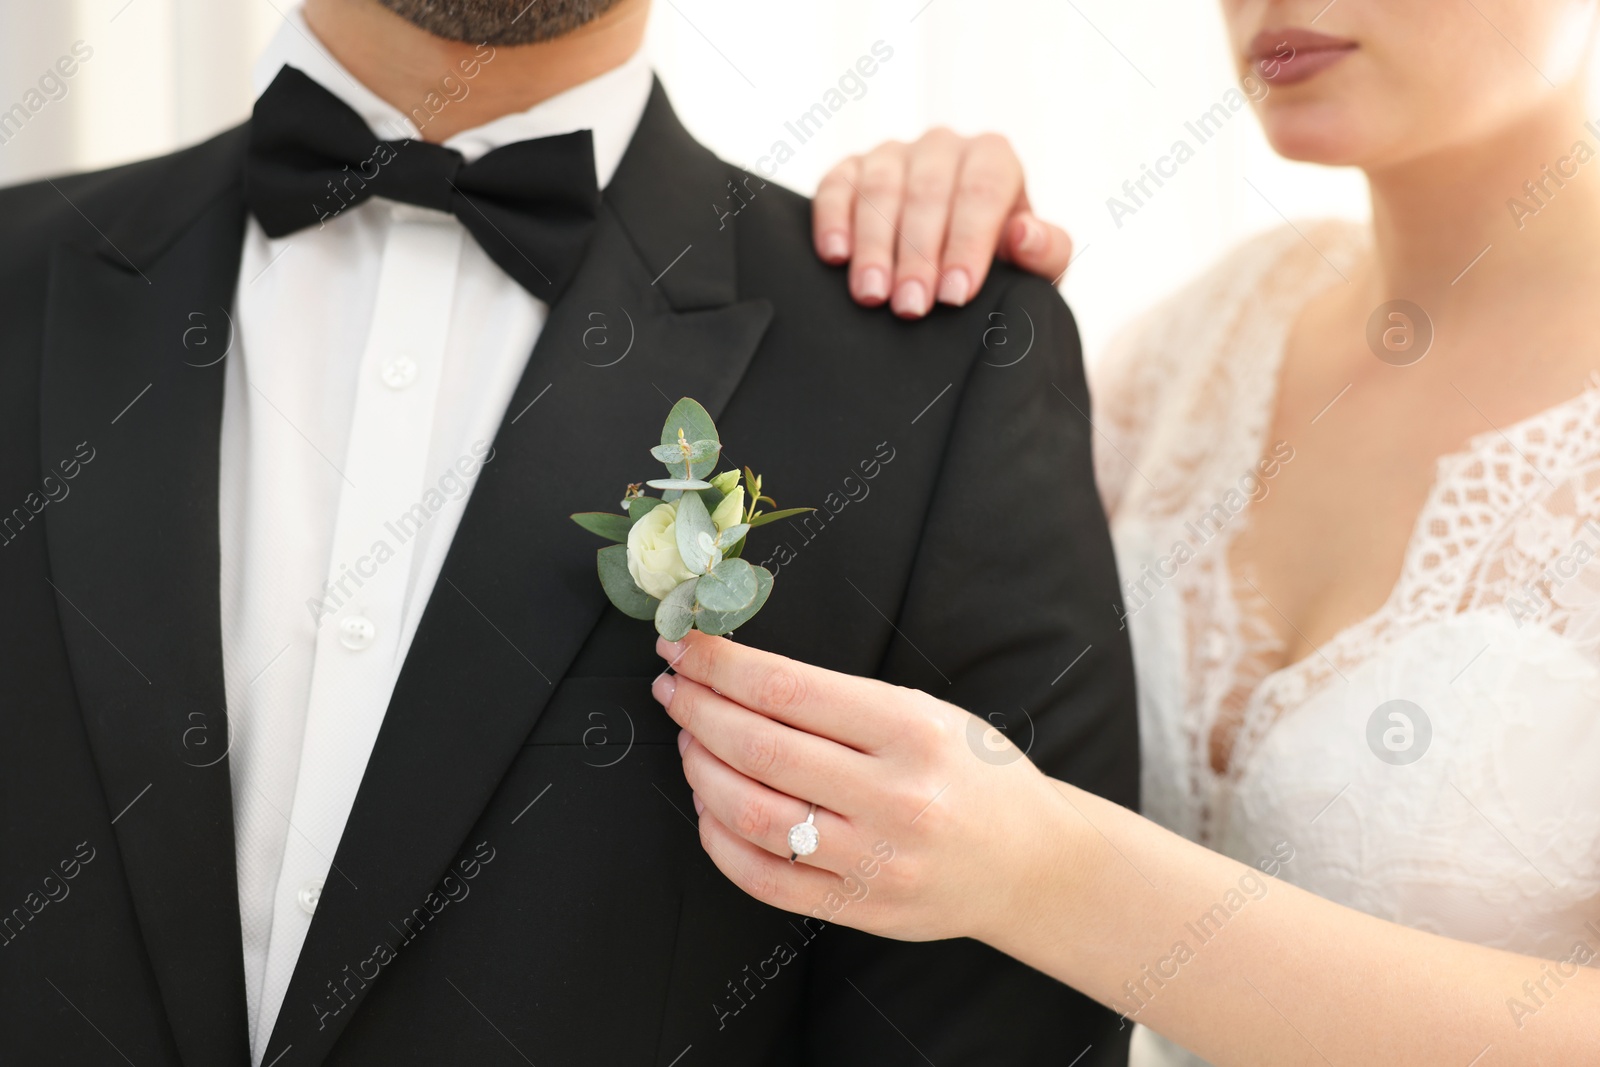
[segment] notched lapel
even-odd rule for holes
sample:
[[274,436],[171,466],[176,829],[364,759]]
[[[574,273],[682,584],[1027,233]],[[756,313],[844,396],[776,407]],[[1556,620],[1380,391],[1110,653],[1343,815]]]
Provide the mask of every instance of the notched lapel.
[[60,246],[52,262],[41,396],[41,445],[44,470],[59,477],[63,460],[79,463],[70,494],[44,512],[50,572],[80,705],[145,944],[178,1047],[186,1064],[247,1064],[249,1058],[227,750],[228,735],[219,629],[218,460],[224,360],[245,215],[237,197],[222,196],[137,267],[73,245]]
[[[353,990],[343,970],[370,956],[425,899],[457,856],[485,838],[493,848],[537,847],[537,837],[512,831],[508,822],[478,825],[483,812],[568,666],[607,606],[594,566],[598,540],[569,521],[571,512],[614,509],[628,482],[655,475],[658,465],[647,453],[672,402],[691,394],[717,415],[732,395],[771,320],[771,304],[754,300],[699,310],[677,310],[669,303],[614,215],[603,215],[582,270],[546,324],[502,423],[411,646],[334,861],[361,889],[341,880],[325,887],[268,1050],[268,1060],[292,1043],[297,1063],[321,1063],[376,981]],[[641,621],[638,640],[649,643],[654,631]]]

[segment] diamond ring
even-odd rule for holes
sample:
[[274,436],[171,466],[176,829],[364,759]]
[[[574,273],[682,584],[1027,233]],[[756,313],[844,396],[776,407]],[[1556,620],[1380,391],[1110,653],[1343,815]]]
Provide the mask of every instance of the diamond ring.
[[810,806],[806,820],[796,824],[789,829],[787,838],[792,853],[790,859],[792,865],[798,857],[811,855],[817,850],[819,843],[819,834],[814,822],[816,806],[813,802]]

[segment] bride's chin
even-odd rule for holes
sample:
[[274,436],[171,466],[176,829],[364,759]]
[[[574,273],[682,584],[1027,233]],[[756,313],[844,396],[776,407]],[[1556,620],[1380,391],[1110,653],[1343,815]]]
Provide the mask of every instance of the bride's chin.
[[1358,166],[1372,153],[1372,137],[1338,109],[1322,103],[1270,107],[1261,117],[1262,127],[1269,143],[1276,153],[1290,160],[1333,166]]

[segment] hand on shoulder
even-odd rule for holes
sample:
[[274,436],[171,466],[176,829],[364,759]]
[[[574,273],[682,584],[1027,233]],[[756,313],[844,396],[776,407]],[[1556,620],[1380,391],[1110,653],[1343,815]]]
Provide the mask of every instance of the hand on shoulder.
[[981,288],[995,256],[1053,282],[1065,272],[1072,253],[1071,237],[1062,229],[1032,214],[1020,159],[1004,136],[988,133],[965,138],[943,127],[930,130],[912,144],[890,141],[840,162],[822,179],[813,203],[813,230],[817,255],[829,264],[850,263],[849,288],[854,300],[868,307],[888,304],[900,318],[924,317],[936,302],[962,306]]

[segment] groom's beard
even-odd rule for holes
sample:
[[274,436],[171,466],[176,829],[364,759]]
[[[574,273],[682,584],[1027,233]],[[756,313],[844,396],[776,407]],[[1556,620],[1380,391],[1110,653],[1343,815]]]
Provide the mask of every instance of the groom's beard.
[[534,43],[556,38],[592,21],[617,4],[619,0],[453,0],[378,0],[382,5],[419,27],[437,36],[460,42],[510,46]]

